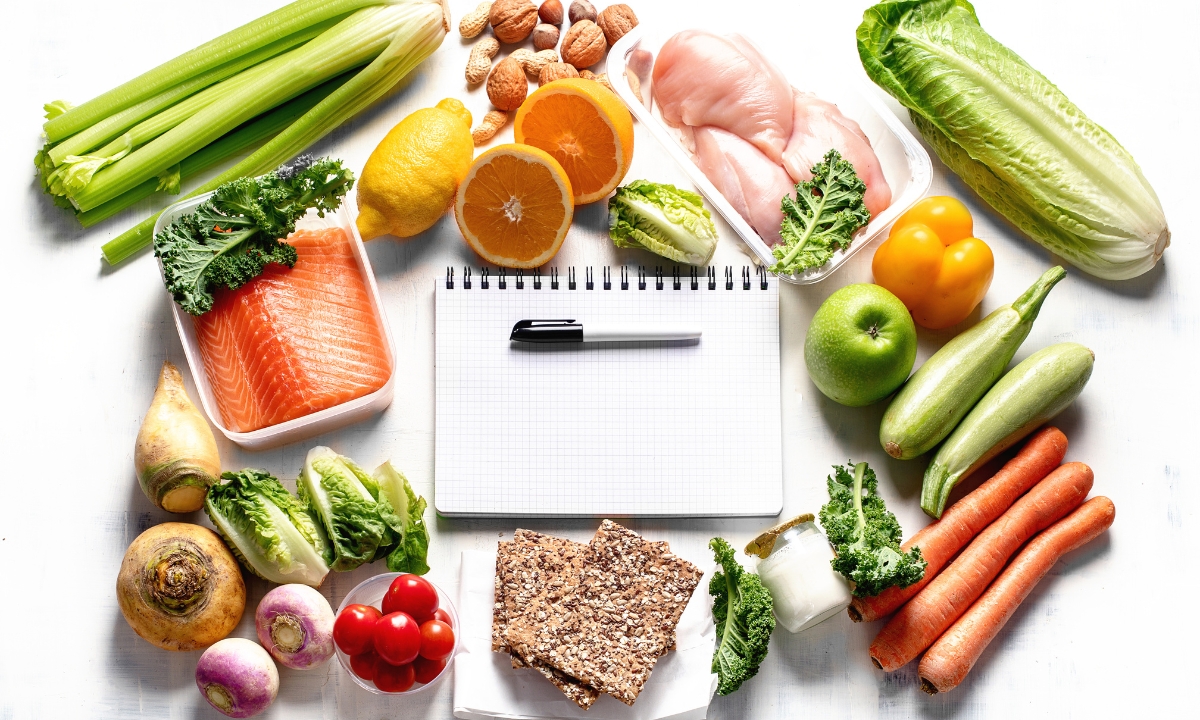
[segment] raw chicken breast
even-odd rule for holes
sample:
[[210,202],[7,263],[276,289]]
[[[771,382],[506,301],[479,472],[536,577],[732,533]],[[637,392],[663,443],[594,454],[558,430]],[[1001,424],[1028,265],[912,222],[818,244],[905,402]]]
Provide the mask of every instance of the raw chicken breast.
[[784,168],[797,184],[812,179],[810,168],[820,162],[831,147],[839,151],[843,158],[853,165],[856,173],[866,183],[865,204],[873,219],[889,206],[892,198],[890,188],[883,175],[879,161],[868,139],[856,122],[843,115],[836,105],[822,100],[814,95],[796,90],[794,94],[793,129],[782,158]]
[[773,246],[781,243],[780,228],[783,216],[780,202],[785,195],[793,194],[795,190],[793,183],[781,166],[773,162],[757,148],[736,135],[715,127],[706,126],[693,129],[696,163],[710,180],[768,245]]
[[660,49],[653,70],[653,94],[666,122],[674,127],[711,125],[728,131],[753,144],[775,163],[779,163],[792,130],[792,90],[784,75],[745,40],[736,35],[726,38],[700,30],[687,30],[672,36]]

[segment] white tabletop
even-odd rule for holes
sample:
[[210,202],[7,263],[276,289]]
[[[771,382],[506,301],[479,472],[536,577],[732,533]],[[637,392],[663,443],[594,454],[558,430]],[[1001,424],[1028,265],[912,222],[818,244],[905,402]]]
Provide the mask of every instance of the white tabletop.
[[[1197,264],[1195,119],[1200,112],[1200,52],[1193,38],[1200,16],[1191,2],[978,0],[983,26],[1044,73],[1132,151],[1161,197],[1175,237],[1163,263],[1141,278],[1119,283],[1096,281],[1075,270],[1051,295],[1017,359],[1053,342],[1074,340],[1095,349],[1096,371],[1081,398],[1056,421],[1072,442],[1067,457],[1095,468],[1095,492],[1114,499],[1118,519],[1106,537],[1065,558],[1035,590],[959,689],[931,698],[917,690],[915,663],[890,676],[872,668],[865,651],[879,624],[856,626],[841,615],[797,637],[778,630],[761,673],[734,695],[713,701],[712,718],[855,717],[1111,717],[1122,711],[1178,718],[1190,705],[1191,651],[1200,639],[1191,611],[1200,584],[1193,559],[1200,480],[1187,455],[1195,440],[1195,361],[1200,295],[1186,268]],[[85,232],[40,194],[31,160],[38,145],[42,103],[62,97],[79,102],[281,4],[283,0],[209,0],[203,3],[62,0],[9,5],[0,56],[5,73],[1,184],[10,220],[3,246],[3,367],[7,381],[0,443],[10,458],[0,488],[0,718],[217,718],[196,692],[192,673],[199,653],[167,653],[137,638],[120,615],[113,590],[121,556],[143,529],[173,518],[144,499],[132,472],[133,441],[162,360],[184,361],[153,258],[146,253],[114,271],[100,261],[99,245],[138,220],[152,205]],[[307,443],[252,455],[220,440],[224,467],[258,466],[293,479],[309,446],[319,441],[370,465],[390,457],[427,497],[433,492],[433,277],[475,260],[448,216],[432,230],[410,241],[378,240],[368,246],[400,352],[395,401],[380,417]],[[876,440],[882,406],[850,410],[824,399],[806,377],[801,350],[806,326],[821,301],[841,285],[870,280],[869,250],[817,286],[783,288],[781,295],[785,516],[819,508],[830,464],[867,459],[880,472],[882,492],[909,534],[926,522],[917,504],[922,462],[889,461]],[[767,52],[809,72],[859,73],[853,35],[866,2],[743,2],[631,0],[642,22],[671,20],[746,33]],[[449,96],[465,98],[477,116],[487,108],[483,90],[467,92],[461,76],[468,45],[454,32],[398,93],[319,143],[315,151],[341,157],[356,171],[388,128],[412,110]],[[325,671],[282,671],[282,692],[266,718],[449,718],[451,684],[417,700],[386,700],[360,691],[333,662]],[[1055,260],[1015,232],[936,161],[933,191],[962,197],[974,211],[977,232],[996,252],[996,274],[982,313],[1010,301]],[[430,579],[454,589],[461,550],[489,548],[516,528],[516,521],[436,519],[431,515]],[[632,527],[697,557],[717,533],[740,545],[770,520],[632,520]],[[655,263],[646,255],[614,252],[604,235],[606,210],[600,203],[581,208],[556,266]],[[597,521],[521,521],[521,525],[585,540]],[[333,576],[322,590],[334,603],[381,565]],[[746,265],[746,257],[725,227],[714,264]],[[253,637],[253,607],[269,586],[251,578],[246,614],[234,635]],[[649,136],[638,134],[640,163],[630,177],[653,177]],[[921,361],[951,336],[921,331]],[[456,21],[476,0],[451,0]],[[208,523],[200,512],[185,520]]]

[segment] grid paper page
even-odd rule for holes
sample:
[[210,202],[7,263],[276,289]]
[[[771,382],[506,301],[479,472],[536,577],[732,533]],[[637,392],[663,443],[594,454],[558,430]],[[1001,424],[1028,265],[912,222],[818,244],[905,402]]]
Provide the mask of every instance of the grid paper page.
[[[528,276],[521,291],[510,276],[504,291],[493,276],[489,289],[482,289],[477,275],[471,289],[436,283],[436,374],[435,507],[443,515],[677,516],[774,515],[782,510],[778,289],[774,277],[763,291],[756,277],[747,291],[739,279],[729,291],[720,280],[712,291],[703,280],[694,291],[686,278],[678,291],[667,277],[661,291],[649,277],[644,291],[631,279],[629,290],[611,289],[569,289],[565,277],[556,291],[545,277],[537,291]],[[570,343],[541,345],[509,342],[510,330],[519,319],[561,319],[589,322],[677,321],[701,325],[702,339],[691,343]]]

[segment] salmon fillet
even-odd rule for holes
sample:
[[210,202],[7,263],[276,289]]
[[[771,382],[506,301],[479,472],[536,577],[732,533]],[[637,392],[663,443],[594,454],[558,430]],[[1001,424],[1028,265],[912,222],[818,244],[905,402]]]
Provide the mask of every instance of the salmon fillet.
[[287,239],[296,248],[298,257],[293,269],[270,264],[260,276],[236,291],[218,290],[212,310],[193,319],[201,355],[224,424],[233,431],[248,432],[298,418],[374,392],[386,384],[391,372],[384,340],[347,233],[339,228],[297,231]]

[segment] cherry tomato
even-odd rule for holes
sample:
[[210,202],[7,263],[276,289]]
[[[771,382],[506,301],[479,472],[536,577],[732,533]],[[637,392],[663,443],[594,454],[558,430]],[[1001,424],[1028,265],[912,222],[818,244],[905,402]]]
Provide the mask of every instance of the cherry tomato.
[[333,631],[333,637],[338,648],[348,655],[352,656],[360,654],[372,649],[375,625],[381,616],[380,611],[374,607],[358,604],[353,604],[344,609],[335,620]]
[[977,238],[966,238],[950,245],[945,251],[941,269],[933,286],[920,304],[912,309],[913,319],[919,325],[934,330],[948,328],[966,319],[983,298],[990,286],[994,271],[994,256],[987,244]]
[[923,199],[898,218],[891,230],[891,236],[911,224],[923,224],[932,230],[946,247],[954,243],[973,236],[973,222],[969,211],[963,203],[955,198],[947,196],[932,196]]
[[431,620],[439,605],[437,590],[428,581],[414,574],[404,574],[394,579],[382,601],[383,615],[398,612],[405,612],[420,623]]
[[403,665],[412,662],[417,656],[421,646],[421,634],[418,624],[405,612],[392,612],[376,621],[374,633],[374,649],[385,662],[394,665]]
[[450,656],[454,649],[455,639],[454,632],[449,624],[436,620],[424,622],[420,627],[420,656],[433,660],[441,660]]
[[370,682],[374,682],[376,667],[379,662],[378,655],[372,649],[367,652],[351,656],[350,661],[350,666],[353,673],[361,679]]
[[405,692],[413,686],[415,678],[414,668],[412,664],[394,665],[381,661],[377,666],[374,682],[377,688],[385,692]]
[[442,671],[446,667],[447,659],[433,660],[419,656],[412,664],[414,669],[416,682],[423,684],[427,684],[435,679]]
[[943,265],[943,256],[946,250],[938,236],[924,224],[910,224],[898,231],[894,227],[888,239],[878,247],[872,261],[872,267],[875,283],[888,290],[898,297],[910,311],[924,300],[937,280]]
[[434,619],[442,621],[453,628],[453,622],[449,613],[445,610],[439,607],[437,611],[434,614]]

